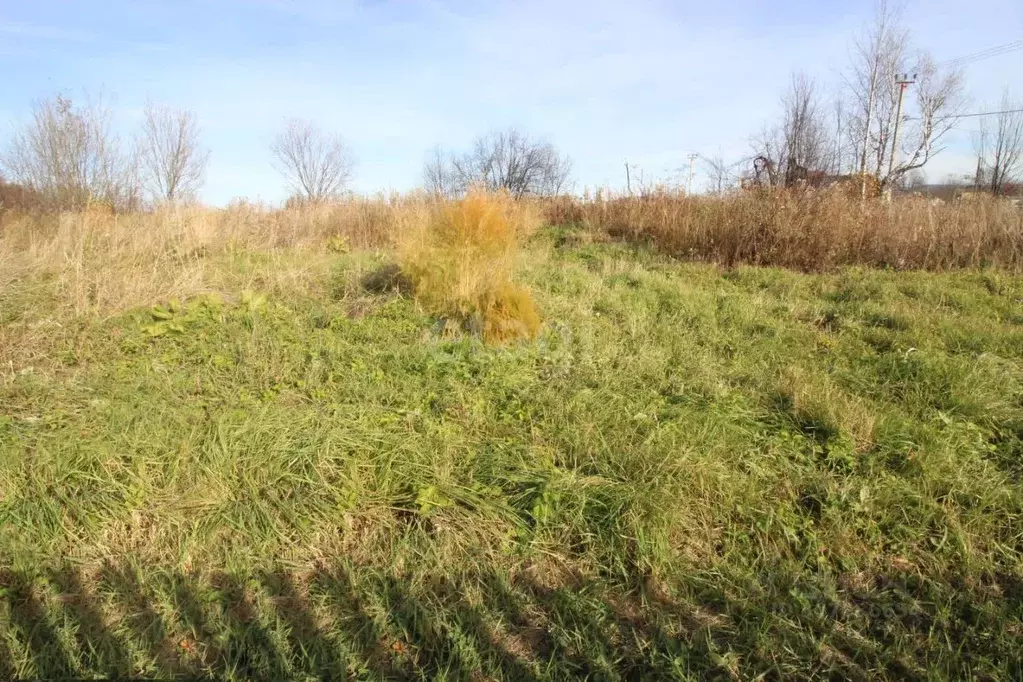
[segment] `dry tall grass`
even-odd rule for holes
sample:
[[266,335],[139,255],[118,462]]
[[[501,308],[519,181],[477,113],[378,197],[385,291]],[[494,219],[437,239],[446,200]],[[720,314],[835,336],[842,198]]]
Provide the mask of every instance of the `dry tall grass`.
[[69,320],[110,315],[132,308],[218,291],[228,293],[251,289],[280,293],[323,291],[324,278],[337,251],[400,247],[401,262],[417,285],[417,297],[432,311],[464,320],[492,342],[534,335],[540,323],[529,292],[511,281],[521,239],[537,226],[535,206],[496,195],[473,195],[462,201],[440,203],[423,193],[275,209],[242,203],[223,209],[177,206],[146,213],[119,214],[99,206],[75,213],[0,212],[0,359],[26,365],[46,357],[55,332],[70,333]]
[[428,310],[460,320],[477,329],[487,342],[495,343],[534,336],[541,323],[529,291],[511,281],[520,255],[520,245],[539,225],[538,217],[532,205],[526,202],[515,202],[508,195],[472,192],[464,199],[436,204],[428,221],[409,225],[403,230],[399,250],[401,269],[414,285],[416,296]]
[[697,197],[664,191],[638,197],[603,195],[583,202],[562,198],[547,205],[547,220],[555,224],[579,223],[621,239],[650,242],[669,254],[732,266],[740,263],[788,267],[806,271],[815,271],[853,264],[910,269],[946,269],[992,265],[1017,270],[1023,267],[1023,213],[1009,202],[993,198],[966,203],[940,203],[921,198],[899,198],[889,204],[878,199],[862,202],[839,190],[766,191],[744,192],[724,197]]
[[115,214],[99,208],[76,213],[52,214],[0,212],[0,377],[5,369],[49,363],[60,344],[73,344],[77,328],[85,320],[105,317],[128,309],[213,292],[234,293],[251,289],[285,295],[297,292],[322,295],[336,250],[392,247],[396,226],[428,215],[429,198],[414,196],[356,200],[330,205],[277,210],[242,203],[223,210],[181,206],[140,214]]
[[[330,262],[333,250],[399,247],[403,267],[417,280],[420,299],[431,309],[491,321],[491,335],[504,336],[497,319],[531,318],[529,296],[511,284],[518,244],[536,225],[536,203],[476,194],[460,202],[439,203],[425,195],[413,194],[276,210],[242,203],[222,210],[180,206],[141,214],[114,214],[99,208],[76,213],[44,214],[0,211],[0,319],[12,320],[12,299],[20,297],[23,318],[25,294],[33,286],[47,295],[39,301],[40,315],[109,314],[134,306],[226,288],[290,289],[310,281],[312,269]],[[850,264],[904,268],[945,269],[988,265],[1023,270],[1023,212],[1009,202],[991,198],[959,203],[932,203],[920,198],[861,202],[837,191],[764,192],[709,198],[661,192],[639,197],[600,195],[589,201],[563,197],[543,205],[548,223],[581,224],[617,238],[650,242],[672,255],[732,265],[743,263],[780,266],[812,271]],[[239,267],[224,267],[226,258]]]
[[[242,203],[222,210],[193,207],[168,208],[145,214],[113,214],[100,208],[77,213],[47,214],[6,213],[0,216],[0,290],[9,290],[16,282],[53,281],[57,294],[54,304],[78,314],[89,313],[106,314],[129,307],[201,292],[224,284],[224,277],[235,277],[246,268],[224,268],[223,258],[253,258],[261,265],[252,274],[268,279],[269,286],[279,279],[301,279],[311,253],[329,257],[328,250],[391,247],[396,225],[412,222],[415,215],[426,215],[428,199],[418,196],[370,200],[357,199],[329,205],[273,210]],[[301,251],[302,258],[291,257]]]

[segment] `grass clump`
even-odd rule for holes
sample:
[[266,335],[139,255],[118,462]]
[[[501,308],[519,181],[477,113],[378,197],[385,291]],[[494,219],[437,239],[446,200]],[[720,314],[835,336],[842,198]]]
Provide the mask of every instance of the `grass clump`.
[[413,283],[416,297],[429,312],[457,320],[470,330],[481,335],[488,344],[535,337],[541,323],[534,301],[528,289],[511,281],[519,260],[521,243],[535,230],[538,222],[535,214],[526,204],[514,202],[508,195],[474,192],[462,199],[437,205],[426,222],[408,231],[399,249],[401,269]]

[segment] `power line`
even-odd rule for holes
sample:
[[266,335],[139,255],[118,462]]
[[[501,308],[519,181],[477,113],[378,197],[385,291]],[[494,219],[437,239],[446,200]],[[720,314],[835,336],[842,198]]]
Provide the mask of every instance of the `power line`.
[[1023,112],[1023,108],[1019,109],[1013,109],[988,112],[980,112],[954,115],[950,118],[964,118],[1004,114],[1015,113],[1019,113]]
[[1012,52],[1023,48],[1023,40],[1017,41],[989,48],[973,53],[940,62],[938,66],[947,66],[945,65],[959,66]]
[[940,62],[940,65],[957,65],[984,59],[1014,51],[1023,48],[1023,40],[989,48],[973,53]]
[[[1023,109],[1011,109],[1007,110],[984,112],[979,112],[963,114],[957,114],[941,118],[965,118],[995,115],[1014,113],[1019,113],[1023,112]],[[919,120],[920,117],[904,117],[904,120]]]

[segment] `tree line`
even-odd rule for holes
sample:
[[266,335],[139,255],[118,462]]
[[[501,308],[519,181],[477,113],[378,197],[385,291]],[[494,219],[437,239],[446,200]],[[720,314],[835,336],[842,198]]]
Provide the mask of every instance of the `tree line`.
[[[30,121],[16,133],[0,157],[0,199],[62,210],[79,210],[97,201],[118,210],[135,210],[147,203],[181,203],[195,200],[203,184],[211,152],[201,142],[201,133],[196,113],[149,103],[144,110],[140,129],[127,144],[112,129],[111,110],[98,100],[75,101],[60,93],[35,104]],[[556,195],[564,190],[571,163],[550,144],[512,129],[477,137],[465,154],[445,154],[438,148],[425,166],[424,180],[427,190],[451,197],[477,185],[492,190],[504,189],[517,197],[528,195]],[[317,203],[337,198],[345,192],[354,173],[356,159],[350,146],[340,134],[329,132],[304,118],[287,120],[269,145],[273,167],[282,175],[291,194],[290,203]],[[5,175],[15,184],[3,183]]]

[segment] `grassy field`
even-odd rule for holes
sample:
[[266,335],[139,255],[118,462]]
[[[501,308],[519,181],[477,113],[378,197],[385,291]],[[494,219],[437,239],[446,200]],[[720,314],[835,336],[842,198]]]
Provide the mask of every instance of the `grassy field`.
[[391,679],[1020,679],[1023,671],[1023,277],[996,269],[933,273],[847,268],[823,274],[678,262],[644,248],[608,243],[581,228],[544,228],[528,243],[520,280],[531,288],[545,323],[536,339],[494,347],[430,315],[399,290],[366,289],[366,277],[393,262],[392,253],[319,238],[269,251],[230,247],[161,260],[163,280],[150,286],[144,272],[104,290],[102,258],[89,275],[63,261],[29,276],[13,258],[0,290],[0,676],[193,675]]

